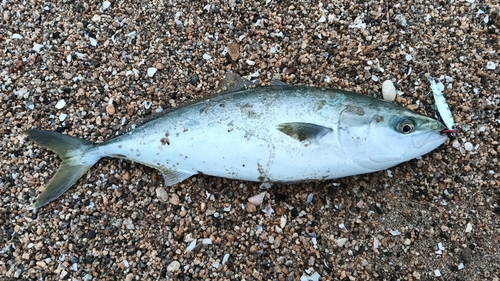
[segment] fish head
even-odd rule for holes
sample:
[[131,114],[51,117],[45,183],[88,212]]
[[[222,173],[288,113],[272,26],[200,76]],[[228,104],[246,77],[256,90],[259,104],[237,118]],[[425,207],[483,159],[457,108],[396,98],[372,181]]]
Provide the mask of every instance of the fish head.
[[380,104],[361,104],[346,107],[341,114],[338,125],[338,137],[345,154],[356,164],[366,169],[374,171],[388,168],[428,153],[447,141],[447,136],[440,133],[446,127],[436,120],[396,105],[379,100]]

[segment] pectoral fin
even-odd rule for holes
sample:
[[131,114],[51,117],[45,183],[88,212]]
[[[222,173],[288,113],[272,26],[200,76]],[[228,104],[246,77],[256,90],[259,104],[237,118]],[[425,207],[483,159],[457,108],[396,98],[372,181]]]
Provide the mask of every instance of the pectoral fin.
[[332,128],[322,126],[310,123],[294,122],[284,123],[278,125],[278,130],[287,135],[301,142],[307,141],[312,142],[317,142],[321,138],[327,134],[333,131]]

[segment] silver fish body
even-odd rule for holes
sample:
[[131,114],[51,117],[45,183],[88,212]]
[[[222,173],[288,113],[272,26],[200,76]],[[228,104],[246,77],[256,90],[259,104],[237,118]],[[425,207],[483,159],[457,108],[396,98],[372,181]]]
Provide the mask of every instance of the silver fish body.
[[24,131],[28,137],[59,154],[63,160],[61,167],[34,204],[35,209],[44,205],[56,198],[71,186],[93,165],[103,157],[117,157],[137,162],[161,170],[167,185],[173,185],[195,174],[201,173],[213,176],[252,181],[273,183],[278,182],[289,183],[316,180],[324,180],[383,170],[427,153],[431,151],[446,141],[447,137],[439,132],[446,128],[435,120],[391,103],[355,93],[316,87],[278,85],[246,89],[236,81],[236,89],[229,89],[226,93],[191,104],[160,115],[156,118],[126,133],[101,144],[94,144],[75,138],[51,132],[36,130]]

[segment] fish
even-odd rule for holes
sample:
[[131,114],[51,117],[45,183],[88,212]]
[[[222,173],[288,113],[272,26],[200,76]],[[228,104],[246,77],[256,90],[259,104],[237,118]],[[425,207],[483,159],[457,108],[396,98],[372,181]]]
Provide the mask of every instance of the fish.
[[87,140],[55,132],[37,129],[29,129],[22,132],[29,140],[56,153],[62,160],[58,170],[35,200],[31,207],[35,211],[59,197],[72,186],[102,158],[119,158],[142,164],[160,170],[166,185],[171,186],[198,174],[269,184],[274,183],[290,184],[311,181],[321,181],[385,170],[399,164],[428,153],[444,143],[449,137],[441,132],[447,128],[438,121],[393,103],[357,93],[341,90],[309,86],[293,86],[280,82],[273,82],[269,85],[259,87],[229,71],[221,82],[214,95],[157,115],[132,129],[101,143],[93,143]]

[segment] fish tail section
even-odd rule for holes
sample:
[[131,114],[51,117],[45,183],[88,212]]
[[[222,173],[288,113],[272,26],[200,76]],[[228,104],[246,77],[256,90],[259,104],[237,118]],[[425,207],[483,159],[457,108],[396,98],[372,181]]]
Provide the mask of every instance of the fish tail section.
[[35,200],[32,207],[36,214],[37,209],[47,204],[60,196],[81,178],[102,156],[95,151],[96,145],[88,141],[79,138],[73,137],[55,132],[31,129],[21,132],[31,140],[44,147],[58,154],[62,161],[61,165],[56,173],[48,183],[43,191]]

